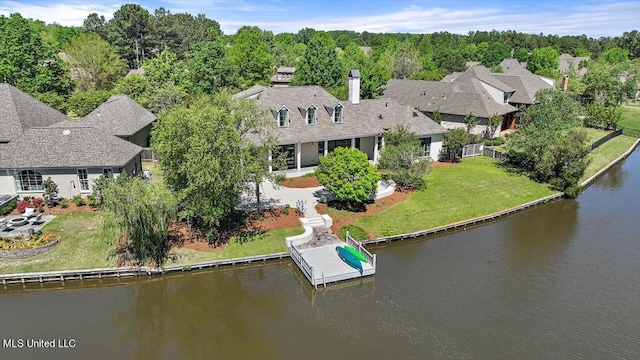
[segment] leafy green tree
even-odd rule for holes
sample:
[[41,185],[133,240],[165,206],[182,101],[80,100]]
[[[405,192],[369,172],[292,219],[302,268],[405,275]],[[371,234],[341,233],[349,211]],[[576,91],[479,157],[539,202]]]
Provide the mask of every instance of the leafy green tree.
[[268,84],[270,75],[273,73],[273,57],[269,51],[273,35],[269,32],[266,32],[257,27],[250,27],[246,26],[239,29],[235,36],[233,43],[229,51],[229,55],[231,60],[235,65],[240,75],[244,80],[246,87],[256,84]]
[[368,200],[372,194],[374,194],[377,188],[377,183],[380,179],[375,167],[369,163],[367,155],[359,150],[354,148],[348,148],[338,147],[326,156],[319,158],[320,163],[315,173],[320,183],[333,193],[339,201],[358,203],[362,203]]
[[441,124],[442,120],[442,116],[439,110],[435,110],[432,114],[432,116],[431,116],[433,121],[439,124]]
[[572,129],[564,138],[558,139],[554,142],[550,149],[552,161],[554,166],[552,178],[549,183],[559,190],[565,191],[566,195],[570,197],[575,197],[581,192],[581,188],[578,182],[584,173],[591,160],[588,155],[590,154],[591,148],[586,131],[579,129]]
[[556,71],[559,66],[559,56],[558,52],[555,48],[548,46],[549,47],[544,47],[534,50],[527,64],[527,69],[534,73],[539,74],[546,74],[550,71]]
[[58,194],[59,191],[58,186],[51,178],[52,177],[48,177],[47,179],[42,182],[42,183],[44,190],[43,199],[44,197],[45,202],[50,209],[53,206],[54,202],[54,198],[56,198]]
[[66,113],[67,109],[67,105],[65,97],[53,91],[42,93],[37,93],[33,94],[34,97],[44,103],[56,109],[61,112]]
[[142,103],[142,98],[144,94],[149,86],[149,82],[145,76],[140,74],[132,74],[126,76],[118,81],[115,86],[113,92],[119,94],[123,94],[128,96],[139,103]]
[[473,112],[468,112],[464,117],[464,122],[466,130],[468,134],[471,134],[473,130],[478,123],[478,122],[477,118]]
[[96,90],[109,90],[113,88],[118,79],[124,76],[127,71],[126,63],[118,56],[108,43],[96,35],[90,34],[74,39],[65,50],[66,54],[70,57],[69,61],[72,66],[77,69],[78,75],[77,83],[79,91]]
[[[253,162],[266,158],[266,153],[262,153],[262,157],[256,156],[255,146],[271,146],[263,143],[268,137],[269,127],[274,125],[254,101],[248,100],[237,102],[233,100],[228,92],[224,91],[211,97],[205,96],[196,97],[186,104],[172,109],[160,115],[159,120],[152,132],[152,147],[156,152],[163,169],[166,183],[175,190],[181,205],[180,217],[201,219],[207,228],[216,228],[223,219],[233,212],[248,184],[261,176]],[[249,138],[256,135],[257,139]]]
[[106,25],[107,25],[107,21],[103,15],[99,15],[96,13],[90,13],[83,23],[83,29],[87,32],[96,34],[104,38]]
[[495,114],[488,119],[488,134],[487,134],[489,139],[493,139],[496,131],[501,124],[503,119],[501,115]]
[[43,42],[40,32],[35,24],[29,20],[22,18],[20,14],[15,13],[8,17],[0,16],[0,79],[32,95],[52,92],[62,96],[68,95],[73,87],[70,79],[68,66],[56,54],[53,49]]
[[[136,4],[125,4],[113,14],[113,18],[109,20],[104,29],[104,35],[111,45],[115,47],[121,58],[126,60],[128,64],[131,68],[139,68],[154,47],[152,32],[153,19],[149,12],[141,6]],[[96,20],[91,14],[92,20]]]
[[483,63],[482,64],[488,67],[492,67],[498,65],[503,60],[510,57],[510,50],[504,43],[496,42],[486,43],[488,42],[484,42],[478,45],[479,60]]
[[624,50],[619,47],[616,47],[609,49],[601,54],[599,60],[603,61],[609,64],[618,64],[629,60],[629,55],[628,51]]
[[219,23],[214,20],[208,19],[202,13],[196,16],[186,13],[181,13],[175,14],[163,8],[159,8],[154,11],[153,18],[153,35],[157,40],[160,50],[170,50],[178,55],[178,59],[185,59],[192,46],[201,42],[208,42],[220,40],[221,32]]
[[395,181],[397,185],[403,188],[410,188],[421,189],[425,187],[424,176],[429,172],[429,160],[423,158],[423,149],[417,135],[404,126],[399,126],[384,134],[385,145],[381,152],[378,168],[391,171],[391,178]]
[[100,90],[102,91],[90,90],[92,91],[87,91],[75,92],[68,101],[67,109],[67,113],[80,117],[84,117],[103,103],[108,100],[112,93],[109,91]]
[[617,123],[621,120],[622,114],[617,107],[610,106],[612,107],[607,107],[602,104],[590,104],[586,106],[586,115],[584,119],[584,125],[588,127],[603,127],[609,129],[616,129]]
[[625,50],[628,51],[630,59],[635,59],[640,58],[640,33],[637,29],[629,32],[624,32],[620,39],[619,38],[620,47]]
[[562,185],[560,190],[573,185],[567,176],[571,174],[567,171],[562,171],[558,161],[565,161],[556,153],[558,148],[564,149],[564,144],[573,137],[581,140],[580,144],[587,146],[586,138],[578,137],[574,130],[578,129],[583,122],[579,117],[582,110],[578,102],[566,93],[549,89],[539,91],[536,95],[536,104],[531,106],[526,113],[528,121],[519,128],[509,139],[505,148],[512,164],[525,172],[533,179],[540,182],[547,182],[559,177],[555,182]]
[[514,53],[513,54],[513,58],[517,59],[520,63],[528,63],[530,56],[528,50],[520,47],[520,48],[515,49]]
[[461,159],[463,147],[469,143],[469,133],[465,129],[461,128],[456,128],[444,134],[443,147],[446,147],[446,154],[444,154],[444,160],[451,162],[457,162]]
[[114,181],[110,182],[104,190],[104,202],[102,207],[106,210],[107,216],[104,227],[110,229],[117,229],[121,237],[126,240],[128,249],[132,252],[138,265],[143,265],[148,261],[152,261],[159,268],[166,259],[169,248],[168,241],[169,227],[176,215],[177,203],[173,193],[169,191],[162,185],[156,182],[148,183],[138,178],[132,178],[124,182]]
[[421,64],[419,57],[420,55],[416,47],[411,42],[405,42],[392,49],[388,49],[387,60],[387,67],[393,78],[403,79],[408,78],[420,70]]
[[328,90],[341,85],[343,77],[342,70],[342,66],[335,50],[336,46],[335,42],[329,34],[323,31],[319,31],[314,33],[308,41],[307,48],[301,60],[294,76],[293,85],[319,85]]
[[210,41],[201,43],[197,45],[197,49],[193,56],[187,63],[187,67],[190,78],[190,82],[191,92],[199,94],[204,93],[212,94],[223,88],[237,88],[239,85],[239,80],[238,72],[228,56],[226,46],[220,41]]
[[[584,93],[590,96],[593,102],[607,106],[617,106],[621,104],[625,97],[629,92],[627,88],[628,84],[622,82],[620,75],[627,74],[628,62],[612,65],[605,62],[594,63],[589,72],[584,76],[583,81],[585,85]],[[630,79],[629,83],[634,83],[633,79]]]

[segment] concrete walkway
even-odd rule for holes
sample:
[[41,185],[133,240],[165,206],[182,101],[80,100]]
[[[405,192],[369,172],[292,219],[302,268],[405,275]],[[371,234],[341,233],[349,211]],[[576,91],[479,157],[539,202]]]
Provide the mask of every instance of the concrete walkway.
[[[261,207],[281,207],[289,204],[292,209],[296,209],[296,206],[299,201],[304,204],[304,212],[306,217],[312,217],[321,216],[314,207],[320,202],[325,202],[332,199],[334,195],[322,186],[307,188],[292,188],[275,185],[270,181],[261,182]],[[395,185],[379,182],[377,192],[375,199],[391,195],[395,189]],[[245,196],[239,208],[244,209],[248,209],[255,208],[256,204],[254,197]]]

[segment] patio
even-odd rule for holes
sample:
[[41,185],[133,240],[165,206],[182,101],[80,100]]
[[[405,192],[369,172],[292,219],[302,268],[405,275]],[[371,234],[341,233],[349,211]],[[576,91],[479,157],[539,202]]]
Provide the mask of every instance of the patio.
[[[55,218],[55,215],[46,215],[42,214],[41,218],[37,220],[37,215],[27,219],[19,215],[9,215],[0,218],[0,237],[29,236],[29,229],[33,229],[34,233],[38,231],[48,222]],[[9,227],[7,227],[8,224],[13,224]],[[20,220],[21,218],[26,220]],[[5,219],[7,223],[4,223]]]

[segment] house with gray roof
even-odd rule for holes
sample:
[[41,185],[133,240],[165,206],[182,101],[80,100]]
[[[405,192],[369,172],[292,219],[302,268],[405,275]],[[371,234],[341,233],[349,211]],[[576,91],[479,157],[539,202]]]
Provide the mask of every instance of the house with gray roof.
[[150,135],[152,125],[157,119],[156,115],[148,111],[132,99],[125,95],[112,95],[109,99],[85,117],[81,122],[82,126],[88,126],[93,127],[143,147],[149,147]]
[[141,170],[140,146],[86,123],[74,121],[52,108],[8,84],[0,84],[0,136],[3,140],[0,144],[0,194],[27,196],[42,196],[43,190],[42,182],[49,177],[59,186],[59,196],[64,197],[90,193],[93,181],[103,174],[118,174],[126,170],[130,174],[138,174]]
[[378,162],[379,149],[383,146],[384,133],[400,125],[406,126],[418,136],[423,146],[424,155],[436,160],[442,146],[443,135],[446,129],[412,107],[391,99],[361,100],[359,94],[360,74],[356,69],[349,72],[349,101],[341,101],[319,86],[271,87],[272,88],[259,87],[250,89],[235,95],[235,99],[253,99],[262,108],[268,110],[267,115],[276,124],[275,131],[282,151],[287,154],[287,168],[300,171],[304,168],[318,165],[320,156],[326,155],[337,147],[348,147],[357,148],[366,153],[370,161]]
[[[407,80],[403,79],[391,79],[387,84],[385,93],[383,98],[395,99],[402,104],[409,105],[432,117],[434,112],[440,112],[442,119],[441,125],[447,129],[461,128],[465,127],[464,119],[467,114],[473,113],[478,123],[472,131],[478,135],[490,137],[497,136],[501,130],[515,127],[515,114],[518,110],[518,106],[533,104],[535,93],[540,89],[553,87],[540,77],[531,73],[518,64],[505,60],[503,66],[505,73],[493,73],[485,67],[480,65],[472,66],[462,73],[454,73],[445,77],[440,81]],[[501,125],[494,134],[489,134],[488,119],[496,115],[501,116],[503,120]]]
[[271,78],[271,83],[273,87],[284,87],[288,86],[292,82],[293,78],[296,68],[294,67],[286,67],[282,66],[277,68],[276,72]]
[[585,67],[581,67],[581,63],[589,61],[591,57],[573,57],[572,55],[564,53],[559,56],[559,65],[558,70],[563,74],[565,74],[572,70],[576,71],[577,77],[580,78],[585,75],[589,70]]

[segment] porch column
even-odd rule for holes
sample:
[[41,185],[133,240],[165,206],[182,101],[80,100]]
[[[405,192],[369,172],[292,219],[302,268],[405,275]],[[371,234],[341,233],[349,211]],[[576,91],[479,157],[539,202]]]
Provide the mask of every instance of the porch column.
[[379,136],[377,135],[376,134],[374,142],[373,157],[373,161],[376,165],[378,162],[378,148]]
[[296,161],[297,171],[300,172],[301,170],[301,143],[297,143],[296,145],[295,143],[296,149]]
[[356,138],[351,138],[351,147],[352,149],[356,147]]
[[323,156],[327,156],[328,152],[328,140],[325,140],[324,143],[324,152]]
[[271,174],[273,170],[272,167],[272,152],[270,149],[268,152],[268,170],[269,174]]

